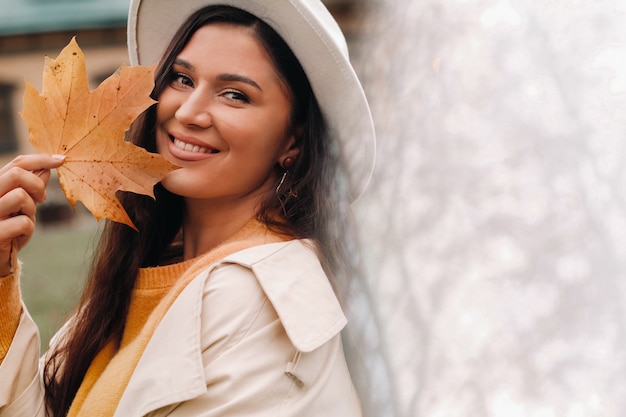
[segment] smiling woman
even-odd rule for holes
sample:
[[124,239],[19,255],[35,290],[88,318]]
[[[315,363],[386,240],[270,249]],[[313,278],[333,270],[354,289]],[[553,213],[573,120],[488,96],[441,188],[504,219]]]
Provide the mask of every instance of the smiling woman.
[[129,48],[132,63],[151,64],[158,59],[153,98],[159,102],[140,116],[128,132],[128,139],[181,167],[167,175],[155,189],[156,201],[129,192],[121,199],[139,232],[119,223],[106,223],[89,273],[87,285],[72,317],[53,341],[38,369],[37,330],[20,303],[19,266],[14,257],[33,234],[35,205],[44,200],[49,170],[62,164],[58,157],[43,155],[21,156],[0,170],[0,276],[0,316],[5,318],[0,329],[0,416],[113,416],[358,416],[363,413],[343,353],[341,334],[346,322],[339,300],[354,274],[349,205],[365,188],[373,166],[374,136],[368,104],[348,59],[345,40],[333,18],[318,0],[231,0],[227,1],[193,0],[181,5],[175,3],[132,1],[129,24]]

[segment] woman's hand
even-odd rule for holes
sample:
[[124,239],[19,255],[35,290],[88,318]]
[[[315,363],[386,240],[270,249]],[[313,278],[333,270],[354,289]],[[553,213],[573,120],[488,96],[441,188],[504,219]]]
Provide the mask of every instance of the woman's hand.
[[59,167],[63,163],[64,157],[60,155],[46,155],[39,154],[19,156],[0,169],[0,277],[10,274],[12,269],[16,265],[11,265],[12,250],[20,250],[28,241],[34,232],[35,224],[36,205],[45,201],[46,195],[46,186],[50,177],[50,169]]

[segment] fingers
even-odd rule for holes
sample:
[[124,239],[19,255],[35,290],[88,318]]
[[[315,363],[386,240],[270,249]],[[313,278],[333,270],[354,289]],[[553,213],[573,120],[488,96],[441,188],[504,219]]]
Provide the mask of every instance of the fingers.
[[[35,226],[35,220],[34,216],[18,215],[2,221],[2,228],[0,231],[0,246],[4,246],[2,249],[7,252],[10,252],[10,246],[12,241],[17,239],[19,250],[28,241],[34,232]],[[4,252],[1,249],[0,252]]]
[[18,251],[30,240],[34,232],[35,226],[35,221],[34,217],[22,215],[17,216],[2,220],[0,231],[0,277],[8,275],[16,265],[12,264],[13,258],[17,254],[13,254],[13,250]]
[[0,196],[4,195],[10,191],[19,188],[23,189],[37,202],[43,202],[45,199],[45,188],[50,177],[50,169],[60,166],[63,162],[63,160],[53,156],[45,155],[28,155],[18,157],[5,166],[0,169]]
[[0,197],[0,219],[2,219],[19,215],[25,215],[30,217],[34,217],[36,212],[36,203],[28,192],[23,188],[15,188]]
[[21,155],[16,157],[9,163],[0,169],[0,175],[3,175],[7,171],[13,168],[20,168],[24,170],[34,172],[56,168],[62,165],[65,157],[61,155],[31,154],[33,155]]
[[12,217],[4,218],[0,220],[0,277],[8,275],[16,265],[12,263],[18,251],[29,241],[33,234],[35,229],[35,218],[34,214],[19,214]]
[[[0,175],[0,197],[16,190],[21,190],[31,197],[30,198],[36,202],[43,202],[45,199],[46,177],[43,178],[29,171],[26,171],[20,168],[13,168]],[[0,213],[4,210],[0,205]]]
[[46,193],[46,186],[50,177],[50,169],[58,167],[63,163],[63,157],[46,155],[27,155],[17,157],[9,163],[0,169],[0,276],[4,275],[3,272],[10,270],[11,254],[14,248],[18,250],[22,248],[34,233],[35,224],[36,204],[45,201]]

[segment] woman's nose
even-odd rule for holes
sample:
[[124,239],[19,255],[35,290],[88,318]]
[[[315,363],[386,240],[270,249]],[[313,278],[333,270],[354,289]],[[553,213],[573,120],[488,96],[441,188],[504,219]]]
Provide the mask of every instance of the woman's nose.
[[182,123],[186,125],[191,125],[203,128],[207,128],[211,126],[212,123],[210,111],[210,96],[198,89],[196,89],[189,95],[186,98],[175,113],[175,117]]

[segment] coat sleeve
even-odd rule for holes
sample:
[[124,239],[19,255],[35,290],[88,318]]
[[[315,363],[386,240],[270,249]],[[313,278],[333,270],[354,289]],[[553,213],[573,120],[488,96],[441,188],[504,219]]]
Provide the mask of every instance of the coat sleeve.
[[0,328],[0,338],[3,342],[0,353],[2,358],[0,365],[0,417],[20,416],[27,417],[44,417],[45,413],[43,387],[39,371],[39,350],[40,342],[38,329],[20,298],[19,289],[19,271],[16,274],[0,279],[0,314],[3,324]]
[[203,395],[180,404],[170,413],[171,417],[194,416],[209,417],[243,415],[251,417],[335,417],[356,417],[361,415],[360,408],[345,362],[339,333],[317,348],[307,353],[298,351],[290,340],[275,310],[251,269],[237,264],[227,264],[212,271],[204,286],[201,332],[202,358],[207,389]]

